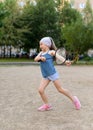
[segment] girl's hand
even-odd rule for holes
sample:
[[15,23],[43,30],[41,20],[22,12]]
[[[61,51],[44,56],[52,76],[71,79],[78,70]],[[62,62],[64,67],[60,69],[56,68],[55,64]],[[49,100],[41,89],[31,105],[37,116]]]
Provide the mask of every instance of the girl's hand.
[[40,60],[44,62],[45,60],[46,62],[46,58],[42,56],[40,59]]
[[69,66],[71,65],[71,61],[70,60],[66,60],[65,63],[68,67]]
[[39,62],[44,61],[42,62],[46,61],[46,58],[40,55],[43,53],[41,51],[34,59],[34,61]]

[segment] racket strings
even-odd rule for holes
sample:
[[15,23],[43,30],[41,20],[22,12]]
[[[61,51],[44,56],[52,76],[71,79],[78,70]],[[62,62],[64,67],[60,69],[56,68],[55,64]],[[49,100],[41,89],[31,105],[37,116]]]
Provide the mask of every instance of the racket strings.
[[65,62],[66,58],[66,50],[63,48],[59,48],[56,53],[57,54],[63,58],[56,58],[56,63],[59,64],[63,64]]

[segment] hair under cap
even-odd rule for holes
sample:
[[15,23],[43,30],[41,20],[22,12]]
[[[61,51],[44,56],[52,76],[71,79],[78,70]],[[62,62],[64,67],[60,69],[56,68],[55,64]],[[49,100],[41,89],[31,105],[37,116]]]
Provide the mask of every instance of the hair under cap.
[[40,42],[41,42],[49,47],[51,47],[51,41],[50,37],[45,37],[41,39]]

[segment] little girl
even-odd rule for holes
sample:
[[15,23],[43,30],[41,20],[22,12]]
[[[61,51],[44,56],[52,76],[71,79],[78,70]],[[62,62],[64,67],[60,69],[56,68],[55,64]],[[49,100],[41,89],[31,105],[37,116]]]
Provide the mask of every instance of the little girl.
[[43,78],[42,78],[39,88],[39,90],[38,90],[44,103],[45,104],[38,108],[39,111],[46,111],[52,109],[52,107],[49,103],[46,95],[44,91],[45,91],[46,88],[50,82],[51,80],[58,91],[59,92],[63,94],[69,98],[73,103],[76,109],[79,110],[81,106],[79,99],[75,96],[74,96],[66,89],[62,88],[60,83],[59,80],[59,76],[55,68],[53,63],[54,59],[54,57],[56,58],[60,58],[60,60],[65,61],[65,63],[66,65],[70,65],[71,64],[70,61],[65,60],[64,57],[60,56],[57,53],[55,56],[56,49],[57,49],[52,38],[48,37],[45,37],[41,39],[39,45],[40,43],[40,46],[41,52],[36,56],[34,60],[37,62],[40,62],[40,65]]

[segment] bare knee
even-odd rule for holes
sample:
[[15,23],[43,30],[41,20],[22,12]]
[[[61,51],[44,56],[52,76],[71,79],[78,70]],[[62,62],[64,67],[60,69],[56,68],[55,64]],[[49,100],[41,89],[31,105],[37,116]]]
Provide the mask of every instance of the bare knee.
[[66,89],[61,88],[57,90],[59,91],[59,92],[65,95],[68,95],[69,93],[70,92]]
[[60,87],[60,88],[57,89],[59,93],[62,93],[63,94],[67,92],[68,90],[65,89]]
[[58,88],[60,89],[57,89],[59,93],[63,93],[63,89],[62,88]]
[[44,90],[40,88],[39,87],[38,91],[41,96],[44,92]]

